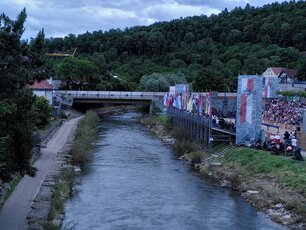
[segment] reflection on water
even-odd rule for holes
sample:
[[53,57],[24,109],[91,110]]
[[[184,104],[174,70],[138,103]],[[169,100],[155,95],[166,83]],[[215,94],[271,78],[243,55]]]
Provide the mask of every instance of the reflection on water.
[[92,163],[87,165],[84,175],[76,181],[74,196],[66,204],[65,210],[66,214],[64,226],[73,226],[77,229],[182,229],[235,230],[240,229],[273,230],[285,228],[272,222],[267,218],[261,215],[240,197],[232,194],[228,189],[219,186],[213,182],[200,176],[189,168],[186,162],[175,159],[171,148],[149,134],[144,127],[134,122],[135,113],[129,113],[122,115],[108,117],[101,122],[99,136]]

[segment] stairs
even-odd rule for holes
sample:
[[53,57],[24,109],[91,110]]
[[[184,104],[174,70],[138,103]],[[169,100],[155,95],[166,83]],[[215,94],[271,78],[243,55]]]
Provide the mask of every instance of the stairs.
[[209,151],[209,155],[202,158],[201,165],[204,166],[208,166],[212,164],[210,163],[216,163],[216,161],[214,161],[220,157],[223,157],[225,153],[229,152],[235,149],[237,147],[234,145],[231,146],[222,146],[222,148],[213,148]]

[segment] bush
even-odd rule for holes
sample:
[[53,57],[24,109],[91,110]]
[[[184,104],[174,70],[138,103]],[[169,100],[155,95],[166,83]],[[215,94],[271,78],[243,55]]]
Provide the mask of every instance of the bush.
[[74,171],[71,169],[66,168],[62,170],[59,180],[56,184],[53,192],[52,195],[51,205],[50,210],[48,216],[48,220],[53,220],[58,215],[63,213],[64,211],[64,201],[69,197],[70,197],[73,184]]
[[76,140],[72,146],[71,149],[72,161],[75,165],[76,163],[81,164],[90,161],[91,157],[92,144],[96,137],[97,133],[96,123],[100,120],[97,114],[91,111],[88,111],[85,116],[79,123],[76,136]]
[[193,143],[192,142],[183,140],[184,141],[176,141],[174,145],[173,146],[173,147],[175,151],[176,156],[179,157],[185,154],[187,154],[195,150],[195,147]]
[[180,141],[188,141],[190,139],[187,132],[184,128],[175,128],[174,130],[173,128],[172,135],[175,139],[176,139]]
[[199,151],[194,151],[190,152],[187,156],[188,160],[189,159],[192,164],[201,163],[202,157],[202,153]]
[[156,119],[165,129],[166,130],[168,131],[171,130],[171,120],[169,116],[165,115],[158,115],[156,118]]

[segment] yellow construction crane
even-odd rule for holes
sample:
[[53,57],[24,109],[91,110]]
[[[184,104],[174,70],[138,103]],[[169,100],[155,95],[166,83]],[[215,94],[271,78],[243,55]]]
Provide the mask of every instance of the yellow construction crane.
[[70,53],[62,53],[58,52],[52,53],[48,53],[44,54],[47,56],[58,57],[73,57],[75,55],[77,48],[74,48],[68,51]]

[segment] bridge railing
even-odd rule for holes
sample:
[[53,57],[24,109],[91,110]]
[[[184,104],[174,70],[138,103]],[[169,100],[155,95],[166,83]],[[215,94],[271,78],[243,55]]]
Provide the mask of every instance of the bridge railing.
[[162,98],[165,94],[165,92],[143,92],[123,91],[79,91],[63,90],[59,90],[55,92],[58,94],[69,96],[75,98],[96,98],[119,99],[147,99]]

